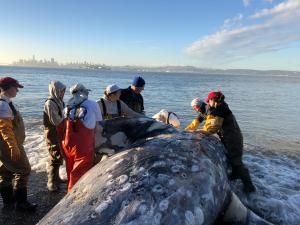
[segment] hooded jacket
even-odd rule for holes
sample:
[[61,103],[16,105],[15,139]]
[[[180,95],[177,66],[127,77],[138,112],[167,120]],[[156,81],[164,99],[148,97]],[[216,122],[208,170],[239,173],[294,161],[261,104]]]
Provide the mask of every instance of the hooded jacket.
[[59,97],[59,93],[67,87],[59,81],[51,81],[48,87],[49,89],[49,96],[45,103],[44,108],[44,124],[45,128],[58,125],[62,122],[63,118],[63,114],[64,104],[63,100]]
[[65,89],[65,85],[58,81],[51,81],[49,84],[49,98],[45,101],[44,110],[44,122],[43,120],[44,128],[44,132],[46,144],[50,155],[50,166],[55,164],[62,165],[62,158],[61,149],[59,143],[56,127],[63,121],[63,112],[64,104],[63,100],[59,96],[61,91]]
[[96,126],[97,121],[102,121],[102,115],[98,103],[94,101],[88,99],[88,92],[85,90],[79,90],[72,94],[72,95],[71,99],[67,102],[67,107],[64,111],[64,118],[68,118],[72,120],[75,120],[79,118],[83,123],[86,128],[90,129],[94,129]]

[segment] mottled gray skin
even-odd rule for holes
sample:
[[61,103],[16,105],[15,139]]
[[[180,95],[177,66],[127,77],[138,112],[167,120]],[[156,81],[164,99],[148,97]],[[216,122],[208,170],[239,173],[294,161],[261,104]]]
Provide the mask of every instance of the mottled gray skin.
[[102,146],[111,147],[111,139],[117,132],[121,146],[127,145],[123,149],[119,148],[116,140],[113,141],[116,154],[99,163],[86,173],[74,187],[71,193],[67,194],[38,224],[72,224],[135,225],[181,225],[220,224],[222,219],[230,224],[269,224],[257,217],[240,203],[236,196],[232,194],[227,178],[224,148],[217,138],[184,132],[179,132],[171,127],[147,118],[141,119],[119,119],[103,123],[103,131],[97,133],[98,138],[103,138]]

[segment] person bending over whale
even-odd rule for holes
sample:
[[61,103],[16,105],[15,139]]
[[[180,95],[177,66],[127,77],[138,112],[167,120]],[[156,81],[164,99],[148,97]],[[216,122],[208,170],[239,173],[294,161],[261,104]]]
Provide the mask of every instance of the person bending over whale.
[[187,131],[196,131],[199,126],[206,118],[207,113],[209,109],[209,106],[203,101],[197,98],[196,98],[191,101],[191,105],[192,109],[199,113],[195,119],[184,129]]
[[245,166],[242,161],[243,147],[243,138],[242,133],[235,118],[235,117],[226,102],[224,101],[225,97],[222,92],[218,91],[212,91],[207,95],[206,102],[208,103],[209,107],[204,126],[199,131],[204,134],[213,134],[217,133],[228,152],[228,159],[230,164],[232,168],[232,172],[229,179],[235,179],[240,178],[244,185],[244,192],[254,192],[256,189],[252,182],[248,169]]

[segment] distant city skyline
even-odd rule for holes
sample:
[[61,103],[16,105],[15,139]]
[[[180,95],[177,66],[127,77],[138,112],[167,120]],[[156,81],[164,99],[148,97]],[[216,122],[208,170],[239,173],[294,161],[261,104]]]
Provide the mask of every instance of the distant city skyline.
[[51,58],[50,60],[43,58],[45,59],[37,59],[33,54],[32,58],[26,59],[20,59],[8,65],[8,66],[12,66],[31,67],[36,67],[53,68],[57,68],[61,67],[66,68],[75,68],[94,69],[110,69],[110,67],[104,64],[98,63],[93,63],[85,61],[81,62],[77,61],[71,62],[62,63],[55,60],[55,58]]
[[[15,61],[8,65],[23,64],[51,64],[55,65],[64,64],[66,63],[63,63],[56,61],[54,57],[53,56],[50,60],[45,58],[43,59],[36,58],[34,54],[32,57],[33,58],[23,59],[19,59]],[[66,62],[69,63],[76,63],[79,61],[75,61],[73,62]],[[83,61],[85,62],[81,62],[84,63],[90,63],[86,61]]]
[[31,65],[38,64],[50,65],[54,65],[58,66],[58,61],[57,63],[53,57],[49,60],[44,58],[45,59],[36,59],[34,54],[31,59],[20,59],[16,61],[13,62],[12,65],[22,64],[26,65],[27,64],[33,64]]
[[29,59],[34,55],[40,59],[54,59],[61,63],[78,62],[100,63],[112,66],[132,65],[137,66],[192,66],[201,68],[232,69],[277,70],[300,71],[300,0],[234,0],[220,6],[221,1],[214,0],[208,1],[199,1],[195,0],[183,1],[178,0],[168,1],[155,0],[151,1],[136,0],[126,1],[115,0],[107,1],[101,0],[75,1],[67,0],[63,1],[53,0],[38,1],[34,0],[23,1],[9,0],[0,0],[0,65],[6,65],[22,59]]

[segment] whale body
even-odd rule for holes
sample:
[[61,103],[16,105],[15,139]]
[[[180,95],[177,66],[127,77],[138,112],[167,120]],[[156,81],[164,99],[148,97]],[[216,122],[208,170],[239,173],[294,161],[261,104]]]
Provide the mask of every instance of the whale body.
[[97,131],[97,151],[109,152],[110,157],[94,166],[79,180],[73,188],[38,224],[43,225],[50,224],[119,225],[194,225],[231,224],[266,225],[270,223],[261,218],[245,207],[231,190],[227,175],[227,166],[224,146],[217,138],[196,133],[181,132],[168,125],[166,125],[149,118],[119,118],[117,119],[104,121]]

